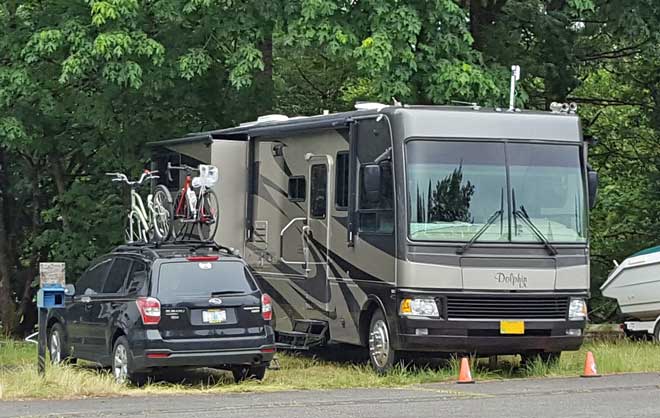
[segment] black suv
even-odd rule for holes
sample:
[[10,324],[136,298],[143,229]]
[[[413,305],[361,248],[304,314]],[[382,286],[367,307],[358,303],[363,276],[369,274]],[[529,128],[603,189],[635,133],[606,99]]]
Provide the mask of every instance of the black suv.
[[231,370],[237,382],[250,377],[262,379],[275,351],[274,333],[271,326],[272,308],[270,297],[259,289],[245,262],[226,248],[206,243],[119,246],[111,253],[94,261],[74,286],[68,285],[65,307],[50,310],[48,321],[48,346],[52,362],[73,361],[78,358],[111,366],[117,381],[142,384],[153,369],[164,367],[210,367]]

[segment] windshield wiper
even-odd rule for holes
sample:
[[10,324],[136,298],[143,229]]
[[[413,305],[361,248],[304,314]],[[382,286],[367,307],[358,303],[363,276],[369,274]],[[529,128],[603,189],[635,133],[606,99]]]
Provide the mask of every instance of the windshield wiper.
[[480,236],[491,226],[492,226],[497,218],[502,216],[503,212],[503,209],[497,209],[491,216],[487,221],[472,237],[466,244],[461,247],[457,248],[456,254],[462,254],[473,245]]
[[241,290],[226,290],[224,291],[215,291],[211,293],[211,296],[216,297],[214,296],[233,294],[242,294],[246,293],[245,291]]
[[547,249],[550,255],[556,255],[558,252],[556,248],[551,244],[547,238],[536,226],[531,220],[525,209],[523,205],[521,205],[519,210],[516,208],[513,212],[514,217],[517,216],[526,224],[543,243]]

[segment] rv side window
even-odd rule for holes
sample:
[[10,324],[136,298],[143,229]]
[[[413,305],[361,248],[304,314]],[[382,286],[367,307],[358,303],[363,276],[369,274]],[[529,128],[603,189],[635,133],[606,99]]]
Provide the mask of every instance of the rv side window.
[[[391,234],[394,230],[394,198],[393,175],[391,156],[391,139],[388,122],[384,117],[379,120],[373,119],[361,120],[358,126],[358,134],[357,153],[358,163],[357,167],[358,173],[358,211],[359,233]],[[378,191],[365,192],[370,189],[378,186]]]
[[327,200],[327,166],[322,164],[311,165],[310,174],[310,213],[312,218],[324,219],[326,216]]
[[306,187],[305,176],[293,176],[289,177],[288,186],[288,199],[293,202],[305,202]]
[[349,155],[348,151],[339,151],[336,156],[336,172],[335,185],[336,209],[341,210],[347,210],[348,206],[348,200],[349,192],[348,194],[349,178]]

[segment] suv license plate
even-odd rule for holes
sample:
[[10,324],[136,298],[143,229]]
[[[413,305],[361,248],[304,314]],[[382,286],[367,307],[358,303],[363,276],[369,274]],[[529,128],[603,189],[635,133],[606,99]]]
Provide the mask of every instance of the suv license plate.
[[202,312],[202,322],[212,324],[218,324],[226,321],[226,312],[223,310],[206,310]]
[[524,334],[525,330],[524,321],[500,321],[500,334]]

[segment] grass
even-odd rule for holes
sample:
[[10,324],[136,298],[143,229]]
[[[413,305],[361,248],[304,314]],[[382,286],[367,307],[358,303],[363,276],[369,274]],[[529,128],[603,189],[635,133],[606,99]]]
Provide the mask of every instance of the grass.
[[[281,369],[269,370],[263,382],[246,382],[238,385],[233,384],[230,373],[206,369],[173,372],[157,376],[155,381],[141,388],[116,385],[108,371],[88,365],[49,367],[44,378],[38,375],[36,369],[36,346],[32,344],[0,341],[0,400],[32,399],[37,398],[59,399],[101,396],[136,396],[150,394],[189,394],[346,388],[363,387],[398,387],[425,383],[454,381],[457,375],[458,361],[433,362],[430,366],[418,365],[397,368],[386,376],[378,376],[363,362],[339,361],[331,358],[337,353],[324,353],[323,358],[306,354],[278,354]],[[587,343],[580,351],[563,353],[559,364],[549,365],[535,361],[524,368],[520,367],[518,358],[513,356],[501,357],[497,369],[489,369],[487,359],[473,360],[472,365],[473,377],[478,380],[486,380],[529,377],[545,377],[576,376],[582,373],[585,351],[592,351],[596,358],[599,372],[603,374],[660,371],[660,347],[650,342],[632,342],[624,340]]]

